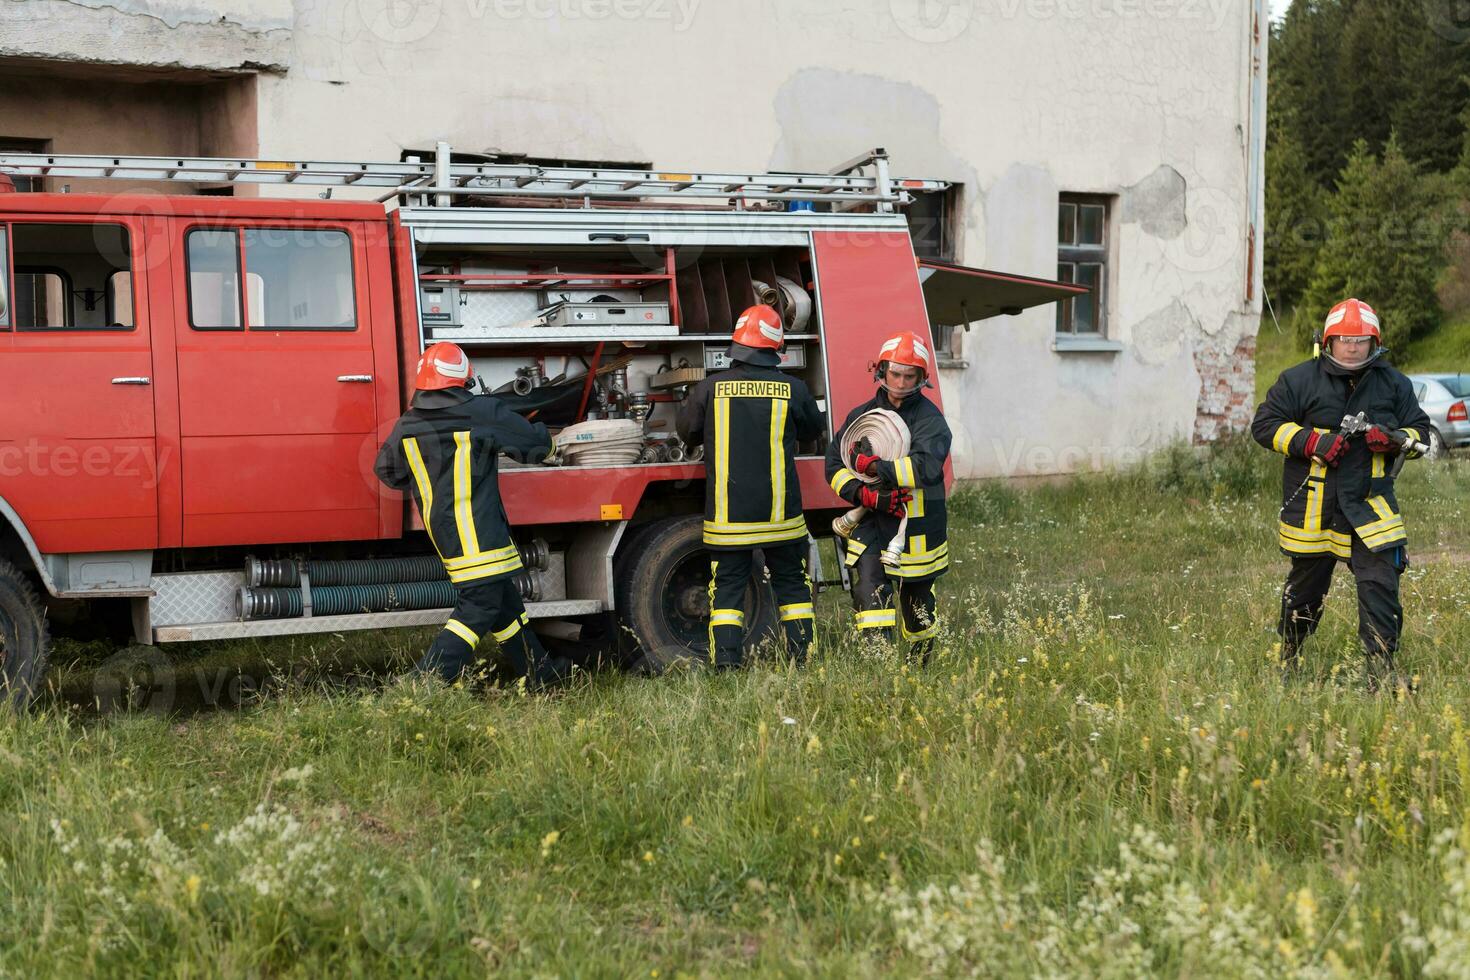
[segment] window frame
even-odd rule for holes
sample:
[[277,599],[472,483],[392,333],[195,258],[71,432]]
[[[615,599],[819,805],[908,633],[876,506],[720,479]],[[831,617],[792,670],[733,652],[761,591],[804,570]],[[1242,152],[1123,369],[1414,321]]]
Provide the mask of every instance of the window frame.
[[[1116,199],[1114,195],[1062,192],[1058,196],[1057,280],[1076,284],[1078,267],[1094,265],[1098,267],[1098,282],[1090,292],[1094,330],[1078,330],[1074,306],[1082,297],[1069,298],[1058,301],[1054,337],[1060,341],[1073,340],[1088,342],[1110,339],[1110,318],[1109,313],[1113,266],[1113,223]],[[1100,243],[1085,243],[1078,241],[1082,226],[1081,211],[1085,207],[1101,208]],[[1067,207],[1076,208],[1072,222],[1072,240],[1062,241],[1063,216]],[[1064,275],[1064,267],[1068,269],[1069,275]]]
[[[928,259],[958,265],[958,254],[963,226],[963,183],[953,183],[943,191],[919,192],[915,196],[940,198],[937,254],[921,254],[909,211],[904,212],[911,245],[917,261]],[[969,324],[941,324],[930,321],[931,337],[935,350],[936,368],[961,369],[969,366],[963,355],[962,343]]]
[[15,295],[11,280],[11,265],[9,225],[5,222],[0,222],[0,297],[3,297],[3,309],[0,309],[0,332],[12,332],[14,300]]
[[134,228],[126,222],[99,220],[71,221],[45,220],[16,220],[12,218],[0,223],[0,231],[5,233],[6,254],[0,257],[3,262],[0,274],[7,277],[7,310],[0,325],[0,332],[12,331],[18,334],[95,333],[123,334],[137,331],[137,297],[136,276],[131,277],[130,285],[134,313],[132,325],[119,326],[76,326],[74,286],[69,272],[64,267],[45,265],[27,265],[27,274],[54,273],[62,279],[66,294],[64,314],[68,325],[47,327],[19,325],[13,313],[15,306],[15,278],[19,270],[14,260],[15,256],[14,229],[23,226],[86,227],[111,226],[120,229],[125,237],[129,267],[123,270],[114,266],[102,283],[105,295],[107,280],[118,271],[133,273],[134,269]]
[[[188,322],[191,330],[207,333],[233,332],[266,333],[355,333],[363,327],[358,291],[357,251],[351,226],[336,224],[305,225],[260,223],[225,224],[202,222],[186,226],[183,231],[183,253]],[[342,234],[346,239],[347,247],[349,287],[353,322],[348,326],[257,326],[252,324],[248,279],[250,274],[244,237],[247,230],[261,231],[308,232]],[[201,326],[195,323],[192,284],[192,271],[189,254],[189,237],[196,232],[232,232],[236,255],[237,295],[240,317],[240,326]],[[263,285],[266,280],[257,273]]]

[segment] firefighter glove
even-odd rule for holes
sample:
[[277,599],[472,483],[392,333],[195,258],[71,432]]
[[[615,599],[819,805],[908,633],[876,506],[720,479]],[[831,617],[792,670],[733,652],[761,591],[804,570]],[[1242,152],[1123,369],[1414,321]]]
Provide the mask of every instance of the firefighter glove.
[[1316,459],[1328,466],[1336,468],[1347,449],[1347,439],[1340,434],[1312,432],[1307,438],[1304,450],[1307,457]]
[[903,516],[905,512],[905,505],[912,500],[912,493],[906,489],[886,491],[877,491],[870,487],[865,487],[860,490],[859,499],[860,504],[868,509],[893,516]]
[[1371,451],[1378,453],[1396,454],[1400,452],[1407,434],[1399,430],[1387,430],[1377,425],[1373,425],[1365,432],[1365,439]]

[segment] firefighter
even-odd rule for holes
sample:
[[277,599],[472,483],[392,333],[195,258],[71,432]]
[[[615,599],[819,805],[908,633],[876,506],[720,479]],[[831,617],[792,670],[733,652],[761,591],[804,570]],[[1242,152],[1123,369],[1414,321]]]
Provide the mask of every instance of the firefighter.
[[554,440],[543,424],[532,424],[494,398],[474,396],[468,389],[474,376],[467,354],[454,343],[442,342],[429,346],[418,363],[415,395],[378,454],[375,472],[388,487],[411,492],[430,537],[456,589],[457,602],[452,615],[416,667],[453,683],[464,671],[484,637],[493,637],[514,671],[533,689],[556,683],[570,673],[570,662],[563,658],[549,659],[530,625],[513,577],[523,566],[500,497],[497,473],[499,453],[524,462],[539,463],[554,452]]
[[[827,451],[826,472],[832,488],[848,502],[871,510],[848,539],[846,563],[852,570],[855,623],[859,635],[891,642],[899,622],[893,599],[896,586],[903,636],[911,642],[910,657],[927,664],[939,627],[933,583],[949,566],[944,476],[952,435],[941,410],[921,393],[932,377],[931,344],[913,332],[902,332],[886,340],[879,350],[874,377],[879,388],[872,399],[854,408]],[[889,460],[880,458],[860,442],[852,459],[843,459],[842,448],[847,430],[861,415],[878,407],[896,412],[910,428],[910,451],[905,457]],[[883,547],[895,536],[905,512],[908,518],[903,551],[896,566],[886,566],[879,557]],[[877,478],[871,485],[858,478],[859,472]]]
[[[1296,674],[1301,645],[1317,628],[1336,562],[1347,562],[1358,586],[1359,635],[1365,651],[1370,690],[1386,683],[1407,687],[1392,671],[1402,626],[1398,579],[1407,565],[1405,525],[1393,489],[1399,454],[1418,456],[1404,447],[1406,437],[1420,443],[1430,424],[1407,377],[1386,362],[1377,314],[1366,303],[1349,298],[1330,310],[1314,358],[1283,371],[1255,415],[1251,432],[1258,443],[1284,455],[1283,501],[1278,528],[1278,545],[1292,560],[1284,587],[1279,622],[1283,677]],[[1372,426],[1361,438],[1341,432],[1344,417],[1363,412]]]
[[797,443],[815,440],[823,430],[823,418],[805,383],[778,370],[785,338],[781,318],[771,306],[759,305],[747,309],[737,320],[729,353],[732,366],[697,383],[677,413],[677,432],[686,445],[704,445],[707,474],[703,540],[711,555],[709,640],[713,665],[720,670],[743,667],[744,599],[757,548],[761,553],[778,603],[788,656],[803,664],[812,643],[815,619],[810,578],[807,573],[808,535],[795,463]]

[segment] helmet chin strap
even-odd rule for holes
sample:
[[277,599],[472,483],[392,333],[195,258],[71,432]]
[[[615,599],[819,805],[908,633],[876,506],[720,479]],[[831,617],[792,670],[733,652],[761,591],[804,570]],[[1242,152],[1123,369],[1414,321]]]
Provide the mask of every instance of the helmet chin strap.
[[901,400],[905,400],[916,395],[925,388],[930,386],[930,382],[926,372],[922,372],[924,377],[913,388],[898,390],[889,386],[885,379],[886,372],[883,366],[889,362],[883,361],[878,364],[877,369],[874,374],[874,378],[879,387],[889,394]]
[[1366,368],[1381,356],[1385,349],[1381,344],[1375,343],[1371,354],[1359,363],[1351,365],[1345,363],[1332,355],[1331,351],[1332,347],[1331,343],[1326,343],[1321,346],[1323,355],[1334,365],[1346,371],[1356,371]]

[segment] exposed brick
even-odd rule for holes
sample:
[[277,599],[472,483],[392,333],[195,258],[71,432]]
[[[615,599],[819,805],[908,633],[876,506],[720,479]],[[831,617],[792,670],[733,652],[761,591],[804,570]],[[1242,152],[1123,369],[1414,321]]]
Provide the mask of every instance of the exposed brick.
[[1232,347],[1205,345],[1194,352],[1195,365],[1202,381],[1194,429],[1194,441],[1199,444],[1212,442],[1231,432],[1247,428],[1253,414],[1254,384],[1255,336],[1246,336]]

